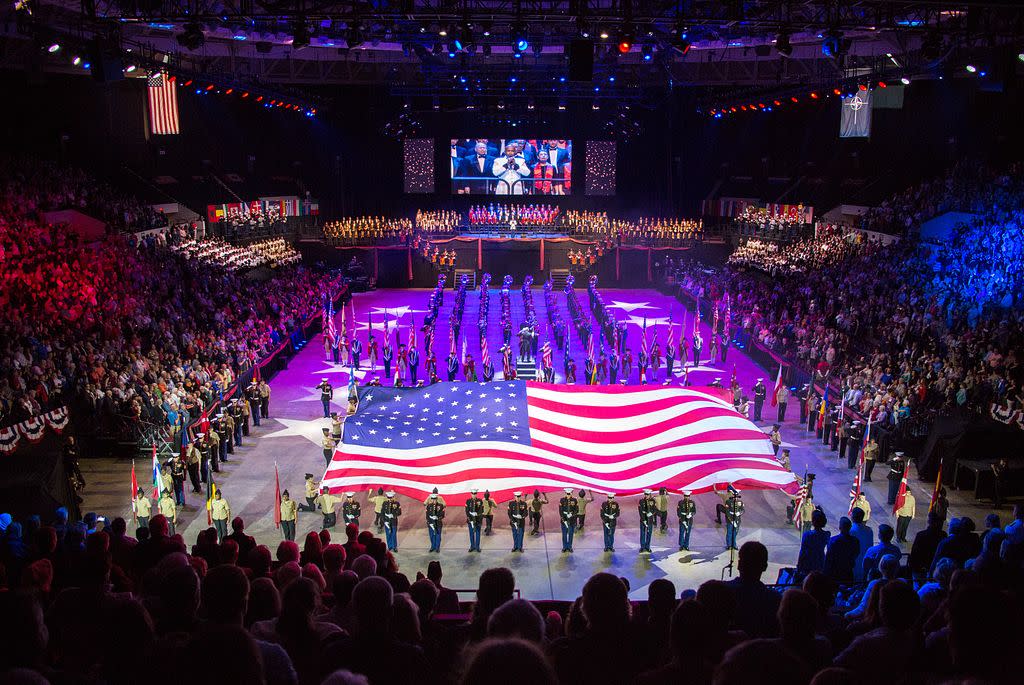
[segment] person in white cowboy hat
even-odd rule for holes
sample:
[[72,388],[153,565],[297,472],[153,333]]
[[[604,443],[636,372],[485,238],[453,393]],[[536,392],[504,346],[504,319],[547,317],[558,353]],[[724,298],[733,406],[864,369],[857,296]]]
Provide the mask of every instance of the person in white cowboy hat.
[[618,503],[615,499],[615,493],[611,492],[607,494],[607,500],[601,504],[600,515],[603,524],[604,548],[604,552],[614,552],[614,539],[617,522],[620,512],[620,507]]
[[529,507],[527,503],[523,498],[521,491],[515,491],[513,494],[514,499],[509,502],[508,507],[508,512],[513,541],[513,545],[512,552],[523,552],[523,541],[527,517],[529,513]]
[[562,553],[573,553],[573,539],[577,524],[579,512],[579,505],[577,500],[573,495],[573,489],[568,487],[563,489],[565,494],[560,500],[558,507],[562,537]]
[[640,542],[639,553],[651,553],[650,547],[653,530],[655,526],[657,518],[657,505],[651,489],[643,489],[643,496],[638,503]]

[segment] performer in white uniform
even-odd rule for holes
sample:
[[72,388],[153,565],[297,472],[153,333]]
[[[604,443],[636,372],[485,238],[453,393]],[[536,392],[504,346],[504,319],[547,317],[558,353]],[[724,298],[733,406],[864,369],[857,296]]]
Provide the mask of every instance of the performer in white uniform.
[[510,194],[517,195],[524,195],[524,184],[519,180],[530,175],[531,171],[527,165],[525,159],[518,151],[514,144],[508,144],[505,148],[505,156],[495,159],[492,170],[493,175],[499,178],[495,194],[504,195]]

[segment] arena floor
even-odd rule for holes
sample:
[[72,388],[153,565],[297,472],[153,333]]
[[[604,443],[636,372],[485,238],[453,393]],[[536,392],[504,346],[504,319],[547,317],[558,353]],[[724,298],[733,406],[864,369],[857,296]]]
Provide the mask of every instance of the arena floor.
[[[698,511],[688,553],[679,553],[673,503],[668,534],[654,533],[652,555],[639,556],[636,497],[623,498],[614,554],[604,554],[598,514],[599,498],[589,507],[586,531],[577,534],[572,555],[562,554],[557,515],[557,493],[545,509],[541,536],[526,536],[525,554],[512,554],[507,518],[499,508],[493,535],[483,537],[481,554],[467,554],[468,536],[460,502],[450,502],[441,554],[430,554],[422,504],[404,497],[397,560],[410,579],[432,559],[441,559],[449,588],[474,589],[481,570],[505,565],[515,572],[519,591],[530,599],[575,599],[589,575],[603,570],[629,578],[634,598],[646,598],[646,586],[656,578],[667,577],[681,590],[721,576],[730,556],[724,549],[724,527],[715,524],[714,509],[719,497],[709,494],[696,496]],[[243,516],[249,533],[274,550],[281,537],[273,522],[275,462],[283,485],[301,500],[304,472],[323,475],[324,465],[319,440],[325,422],[316,385],[326,375],[337,389],[335,407],[344,412],[348,371],[324,360],[322,340],[318,335],[272,382],[271,418],[253,431],[219,475],[218,482],[235,515]],[[847,513],[853,473],[798,423],[798,405],[793,398],[782,431],[785,446],[792,448],[792,469],[800,475],[807,469],[816,474],[815,498],[829,516],[830,529],[835,530],[838,517]],[[770,562],[766,580],[775,580],[779,568],[795,564],[800,535],[786,519],[787,495],[777,491],[746,491],[743,496],[746,508],[739,541],[759,540],[768,546]],[[88,483],[83,510],[130,518],[130,461],[84,459],[82,465]],[[635,356],[639,327],[646,315],[649,328],[656,325],[663,345],[670,314],[679,325],[683,315],[680,303],[654,290],[602,290],[606,302],[637,327],[629,333]],[[354,296],[357,326],[365,342],[367,312],[374,312],[374,329],[382,326],[384,309],[404,327],[422,318],[429,290],[380,290]],[[774,381],[738,349],[732,348],[726,365],[706,362],[691,373],[691,383],[703,386],[719,376],[727,384],[734,364],[739,381],[747,390],[762,376],[769,389]],[[206,525],[203,496],[189,493],[186,505],[179,513],[179,530],[189,545]],[[873,510],[871,525],[895,522],[886,503],[885,466],[880,466],[865,489]],[[500,374],[498,291],[492,291],[488,340]],[[923,525],[932,485],[911,480],[919,512],[910,530],[911,538]],[[967,493],[951,493],[954,512],[974,516],[979,526],[988,510],[977,506]],[[442,366],[448,343],[448,314],[444,309],[438,317],[435,348]],[[478,295],[468,293],[462,329],[476,331]],[[298,526],[299,544],[306,531],[320,528],[321,515],[300,512]],[[534,301],[540,322],[548,321],[542,290],[534,289]],[[521,319],[523,304],[518,290],[512,290],[513,320]],[[770,429],[776,411],[766,404],[762,426]],[[364,360],[357,377],[362,380],[375,375]],[[364,527],[373,519],[362,491]],[[555,354],[554,366],[561,377],[561,354]],[[445,309],[450,310],[453,298],[446,292]],[[577,349],[576,358],[582,372],[583,353]],[[580,291],[581,304],[586,305],[586,292]],[[564,295],[557,302],[565,310]],[[341,527],[333,535],[344,538]],[[691,328],[693,312],[686,313]]]

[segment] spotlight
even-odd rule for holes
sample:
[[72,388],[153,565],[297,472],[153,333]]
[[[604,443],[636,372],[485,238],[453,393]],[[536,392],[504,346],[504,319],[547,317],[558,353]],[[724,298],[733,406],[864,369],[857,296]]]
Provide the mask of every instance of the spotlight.
[[625,38],[618,43],[618,50],[620,54],[624,54],[629,53],[632,47],[632,44],[630,40]]
[[448,34],[447,28],[445,27],[441,27],[438,33],[438,35],[442,37],[446,37]]
[[125,73],[131,73],[135,71],[137,67],[133,64],[129,64],[125,69]]
[[861,91],[867,91],[868,89],[867,85],[862,83],[863,84],[858,84],[858,89]]
[[789,99],[794,103],[798,103],[799,101],[799,99],[795,96],[793,96]]
[[609,38],[609,34],[606,29],[602,29],[599,34],[600,38],[605,40]]
[[650,61],[653,56],[653,46],[649,45],[642,45],[642,57],[644,61]]
[[61,48],[60,44],[58,43],[52,43],[47,49],[48,52],[52,54],[58,52]]
[[506,105],[504,100],[499,100],[497,104],[497,109],[502,110],[504,110]]
[[816,92],[813,91],[809,94],[812,99],[819,99],[819,94]]
[[74,56],[72,60],[72,64],[75,66],[79,66],[82,62],[81,57],[77,56]]
[[790,57],[793,52],[793,47],[790,41],[790,34],[781,31],[776,38],[775,48],[779,55],[783,57]]
[[489,37],[491,34],[491,29],[492,25],[491,22],[485,22],[482,24],[483,28],[482,32],[485,37]]
[[910,85],[911,81],[909,78],[905,76],[901,78],[901,83],[906,86],[906,85]]
[[598,102],[596,101],[594,101],[592,105],[592,110],[599,110],[600,108],[600,106]]
[[182,33],[176,35],[175,39],[178,44],[187,49],[194,51],[201,48],[205,41],[205,37],[201,25],[197,22],[190,22],[184,25]]
[[888,88],[887,87],[887,83],[884,81],[880,80],[879,82],[878,80],[878,87],[882,89]]
[[524,25],[519,24],[514,27],[512,33],[512,45],[515,52],[520,53],[525,52],[529,47],[529,43]]
[[977,72],[977,68],[973,65],[971,64],[967,64],[965,68],[967,72],[972,73],[972,74]]
[[535,108],[535,103],[533,99],[528,100],[527,109],[530,110],[534,110]]
[[838,88],[834,88],[833,91],[834,95],[838,96],[841,95],[841,90]]

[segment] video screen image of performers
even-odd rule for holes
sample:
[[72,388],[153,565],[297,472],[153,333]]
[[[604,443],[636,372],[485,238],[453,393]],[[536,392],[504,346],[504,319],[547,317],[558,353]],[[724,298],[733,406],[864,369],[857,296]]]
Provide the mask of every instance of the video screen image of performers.
[[485,195],[570,195],[572,188],[572,141],[550,139],[451,139],[450,175],[453,194]]

